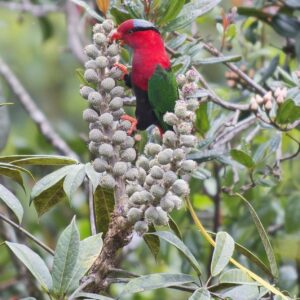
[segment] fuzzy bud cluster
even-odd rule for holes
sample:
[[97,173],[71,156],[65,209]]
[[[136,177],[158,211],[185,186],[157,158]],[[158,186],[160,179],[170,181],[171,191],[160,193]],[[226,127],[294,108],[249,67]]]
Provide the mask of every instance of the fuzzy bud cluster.
[[115,43],[110,43],[110,38],[114,25],[111,20],[107,20],[100,24],[96,24],[93,29],[93,43],[85,47],[85,53],[88,59],[85,65],[84,79],[88,83],[80,88],[80,92],[83,98],[87,100],[89,107],[83,111],[83,119],[89,123],[89,149],[95,158],[92,164],[94,169],[99,175],[99,185],[104,188],[112,189],[116,188],[118,179],[123,176],[129,180],[136,179],[138,174],[132,170],[132,163],[136,157],[136,152],[134,148],[134,139],[127,135],[127,131],[130,126],[127,121],[123,121],[119,118],[124,114],[123,106],[124,92],[124,88],[118,85],[118,80],[122,77],[122,72],[113,65],[119,60],[119,46]]
[[161,142],[153,142],[146,144],[143,155],[139,156],[136,162],[136,170],[134,176],[128,176],[126,189],[129,199],[127,215],[128,219],[134,226],[135,231],[141,235],[148,231],[149,225],[152,224],[156,226],[167,225],[169,220],[168,214],[175,209],[179,209],[182,205],[184,199],[190,192],[188,183],[183,178],[188,178],[191,173],[198,167],[195,161],[186,159],[187,154],[196,146],[197,140],[193,132],[194,128],[195,112],[199,106],[197,98],[190,98],[197,88],[198,76],[192,69],[185,74],[177,76],[177,82],[180,87],[180,99],[176,101],[174,112],[165,113],[164,120],[173,130],[167,130],[160,139]]

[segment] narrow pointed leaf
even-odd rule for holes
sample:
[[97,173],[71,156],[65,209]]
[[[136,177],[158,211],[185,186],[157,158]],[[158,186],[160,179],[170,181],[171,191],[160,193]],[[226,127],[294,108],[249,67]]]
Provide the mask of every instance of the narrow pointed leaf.
[[19,184],[23,189],[25,192],[25,189],[23,179],[20,171],[12,167],[13,168],[8,167],[0,166],[0,175],[2,175],[10,178]]
[[86,300],[92,300],[90,299],[99,300],[114,300],[114,298],[112,298],[105,296],[97,294],[83,292],[76,294],[76,298],[84,298]]
[[159,273],[158,274],[154,274],[142,276],[131,280],[127,283],[121,294],[132,294],[145,291],[157,289],[162,288],[189,283],[196,281],[192,276],[184,274]]
[[210,295],[210,293],[207,289],[203,288],[200,288],[196,290],[188,300],[208,300],[212,299]]
[[50,165],[71,165],[76,164],[79,162],[77,160],[67,157],[63,156],[47,155],[13,155],[15,156],[4,157],[0,157],[0,161],[7,161],[15,165],[39,165],[43,166]]
[[165,231],[161,231],[159,232],[149,233],[159,237],[164,240],[173,245],[188,259],[192,266],[199,275],[201,274],[201,270],[200,266],[197,261],[193,254],[191,252],[181,240],[175,235],[170,232]]
[[2,200],[12,211],[16,216],[20,224],[22,221],[24,211],[22,206],[20,202],[12,192],[7,189],[7,188],[0,184],[0,200]]
[[87,176],[92,184],[93,190],[94,193],[96,189],[99,184],[100,177],[101,177],[100,173],[98,173],[96,172],[90,162],[85,165],[85,171]]
[[69,293],[76,289],[79,285],[80,280],[90,268],[100,253],[102,249],[103,244],[102,237],[102,233],[91,236],[81,241],[80,240],[78,258],[74,269],[72,277],[67,288],[67,290]]
[[246,205],[249,211],[257,229],[266,252],[270,267],[273,276],[276,278],[278,277],[278,267],[276,261],[275,255],[269,239],[267,234],[256,212],[252,206],[242,195],[238,194],[236,194]]
[[171,230],[175,233],[177,237],[181,240],[183,239],[182,236],[182,235],[178,226],[174,219],[169,215],[169,220],[168,224]]
[[52,290],[54,294],[60,296],[64,294],[72,278],[73,272],[77,261],[79,250],[79,243],[80,241],[79,232],[75,222],[75,218],[73,218],[71,224],[63,231],[58,240],[56,248],[54,257],[52,273],[53,277],[53,288]]
[[221,274],[219,279],[220,283],[224,283],[241,285],[246,284],[252,284],[256,285],[259,284],[252,280],[252,279],[248,274],[241,270],[237,269],[231,269]]
[[105,19],[100,16],[100,15],[96,13],[96,11],[91,8],[85,1],[79,0],[70,0],[73,2],[84,9],[89,15],[101,22],[105,21],[103,20]]
[[180,12],[182,8],[185,3],[185,0],[171,0],[170,2],[169,0],[169,5],[167,8],[166,13],[163,17],[161,22],[159,23],[165,23],[175,18]]
[[224,298],[234,300],[249,300],[258,299],[259,291],[258,287],[253,285],[239,285],[241,286],[234,287],[228,291],[225,292],[221,294],[223,299]]
[[0,163],[0,168],[8,168],[20,171],[22,173],[24,173],[28,175],[34,180],[35,180],[31,172],[26,169],[19,166],[14,165],[9,163],[1,162]]
[[230,235],[228,233],[224,232],[218,232],[216,236],[216,246],[214,250],[211,265],[211,272],[212,276],[215,276],[219,274],[226,267],[230,260],[232,256],[234,249],[234,241]]
[[[150,251],[156,260],[157,260],[158,255],[160,250],[160,240],[157,236],[149,234],[145,234],[144,233],[143,238]],[[151,233],[156,232],[155,226],[151,224],[149,227],[148,233]]]
[[69,199],[71,200],[73,196],[82,183],[86,175],[85,169],[85,165],[81,164],[74,166],[74,168],[71,173],[68,174],[65,178],[63,186],[65,192]]
[[241,150],[236,149],[232,149],[230,152],[231,155],[233,159],[246,167],[250,169],[255,167],[255,163],[253,159],[245,152]]
[[225,56],[213,57],[202,59],[195,59],[193,62],[194,65],[201,65],[214,64],[228,62],[235,62],[240,61],[242,57],[239,55],[233,55],[229,56]]
[[50,290],[52,286],[52,279],[49,271],[45,263],[39,255],[26,246],[21,244],[9,242],[6,242],[7,245],[11,250],[22,262],[28,269],[46,291]]

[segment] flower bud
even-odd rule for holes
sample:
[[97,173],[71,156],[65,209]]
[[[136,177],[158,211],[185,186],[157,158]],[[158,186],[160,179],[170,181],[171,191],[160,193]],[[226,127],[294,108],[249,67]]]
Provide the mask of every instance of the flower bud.
[[88,146],[89,151],[93,154],[98,154],[98,144],[97,144],[94,142],[90,142]]
[[158,215],[155,221],[154,222],[155,225],[160,226],[167,225],[169,220],[167,213],[160,207],[159,206],[157,207],[156,208]]
[[96,158],[93,162],[93,164],[92,164],[95,171],[100,173],[105,172],[107,167],[108,167],[108,163],[104,160],[99,158]]
[[93,69],[86,69],[85,73],[84,71],[84,76],[85,80],[87,80],[89,82],[94,83],[98,83],[98,76],[95,70]]
[[178,140],[176,134],[172,131],[166,131],[163,136],[163,143],[166,147],[175,148],[177,146],[177,142]]
[[185,157],[185,153],[183,149],[177,148],[179,149],[175,149],[173,152],[173,159],[176,161],[180,161],[184,159]]
[[94,25],[93,28],[93,33],[103,33],[104,31],[103,26],[102,28],[102,24],[98,23]]
[[186,73],[186,77],[188,81],[193,82],[193,81],[197,81],[199,80],[199,76],[197,72],[194,70],[188,70]]
[[197,88],[197,84],[194,83],[196,82],[189,82],[191,83],[186,83],[182,88],[183,95],[186,97],[189,96],[193,95],[196,92]]
[[114,56],[118,55],[119,51],[119,48],[117,44],[112,44],[108,47],[107,52],[107,54],[112,57],[113,56]]
[[97,69],[97,65],[95,60],[90,60],[86,62],[84,66],[85,66],[86,69]]
[[160,152],[162,148],[160,145],[153,143],[149,143],[145,146],[145,150],[144,150],[146,154],[150,156],[154,156]]
[[116,130],[112,137],[112,142],[115,144],[120,144],[124,142],[126,140],[127,136],[126,132],[125,132],[121,130],[117,130],[117,132]]
[[91,58],[94,59],[99,55],[99,51],[95,45],[93,44],[89,44],[91,45],[87,45],[84,49],[85,54]]
[[138,171],[138,179],[140,184],[144,184],[146,177],[147,173],[146,172],[143,168],[139,168]]
[[133,162],[135,160],[136,156],[136,152],[134,148],[129,148],[121,152],[121,160],[127,162]]
[[102,26],[106,33],[107,33],[111,32],[114,27],[114,24],[112,20],[106,19],[108,20],[105,20],[102,24]]
[[173,113],[168,112],[166,113],[165,114],[163,118],[164,122],[171,126],[173,126],[177,124],[178,124],[179,120],[175,114]]
[[89,139],[92,141],[99,143],[103,140],[103,136],[102,132],[98,129],[92,129],[89,133]]
[[99,146],[99,154],[102,156],[110,158],[114,155],[114,151],[112,145],[110,144],[104,143]]
[[192,111],[196,111],[199,107],[199,102],[197,98],[190,98],[187,102],[187,109]]
[[145,179],[145,183],[149,186],[151,186],[156,183],[156,181],[151,175],[147,175]]
[[143,216],[143,211],[141,209],[132,207],[133,208],[130,208],[127,214],[128,221],[132,224],[135,224],[136,222],[141,220]]
[[109,77],[107,79],[106,77],[103,81],[102,79],[101,86],[104,90],[109,92],[110,91],[115,87],[115,83],[114,79],[113,79]]
[[88,109],[90,108],[83,110],[83,119],[88,122],[90,123],[95,122],[98,120],[98,116],[97,112],[92,109]]
[[180,138],[180,143],[182,146],[189,147],[193,147],[195,146],[197,141],[195,136],[191,135],[181,135]]
[[158,216],[159,216],[157,211],[156,208],[157,207],[151,206],[147,208],[145,212],[145,220],[149,223],[155,223],[156,219],[157,221]]
[[123,107],[123,102],[122,98],[118,97],[114,97],[109,104],[109,108],[113,111],[116,111]]
[[146,157],[142,155],[142,156],[139,157],[136,163],[136,166],[142,168],[146,171],[150,170],[149,169],[149,161]]
[[124,94],[124,88],[120,86],[117,86],[113,88],[110,92],[111,96],[114,97],[122,97]]
[[[140,185],[136,184],[129,184],[127,185],[126,186],[126,192],[129,197],[133,196],[134,193],[139,192],[143,190],[143,189]],[[138,193],[132,198],[132,199],[131,203],[134,204],[134,201],[132,200],[136,200],[138,196],[138,199],[142,198],[140,194]],[[139,199],[138,201],[140,201]]]
[[116,176],[123,176],[126,172],[128,168],[128,164],[124,162],[116,162],[113,168],[113,174]]
[[165,196],[165,197],[161,199],[160,204],[161,208],[165,211],[169,213],[173,210],[175,205],[174,204],[174,203],[169,197]]
[[180,74],[178,75],[177,75],[176,79],[177,83],[180,87],[183,86],[186,82],[186,78],[184,74]]
[[153,196],[154,197],[158,199],[162,198],[165,194],[166,191],[164,187],[158,184],[155,184],[151,186],[150,192]]
[[183,123],[180,123],[177,127],[178,132],[181,134],[189,134],[191,133],[193,128],[191,123],[185,122],[181,122]]
[[115,179],[109,174],[108,174],[101,176],[99,183],[99,184],[102,188],[113,189],[115,187],[116,183]]
[[88,99],[89,103],[95,106],[99,106],[102,100],[102,98],[101,94],[95,91],[94,91],[90,93],[88,97]]
[[138,169],[136,168],[132,168],[128,170],[125,175],[125,178],[130,181],[133,181],[137,179],[139,174],[138,171]]
[[121,145],[121,149],[133,148],[134,144],[135,144],[135,142],[134,138],[130,137],[132,136],[127,136],[125,140]]
[[149,228],[147,223],[144,221],[140,221],[136,222],[134,226],[134,230],[141,236],[147,232],[148,232]]
[[125,131],[129,130],[131,127],[131,122],[126,120],[122,120],[121,119],[119,128]]
[[101,46],[105,44],[107,40],[107,39],[106,35],[100,32],[99,33],[95,33],[93,36],[93,39],[96,45],[97,44],[99,46]]
[[256,94],[255,99],[258,105],[260,105],[264,103],[264,99],[259,95],[257,95]]
[[130,195],[129,202],[135,205],[142,205],[146,203],[147,201],[147,199],[143,198],[143,194],[142,196],[141,192],[137,191],[138,192],[134,192],[131,196]]
[[113,121],[113,115],[112,117],[111,113],[102,113],[104,114],[100,115],[99,120],[100,124],[105,127],[108,127],[112,125]]
[[187,106],[185,102],[183,101],[177,101],[176,105],[175,106],[175,110],[174,108],[175,113],[178,118],[183,118],[187,117]]
[[172,194],[173,193],[168,193],[166,196],[166,197],[168,200],[173,202],[174,204],[174,208],[178,209],[177,210],[181,208],[183,200],[182,202],[182,199],[177,196]]
[[150,174],[153,178],[158,180],[163,178],[164,172],[162,168],[161,170],[161,168],[157,166],[153,166],[150,171]]
[[273,106],[272,101],[267,101],[264,106],[266,111],[270,111],[271,110]]
[[184,196],[188,195],[190,190],[189,191],[189,187],[187,183],[187,182],[181,179],[177,179],[172,186],[172,190],[176,195],[180,196]]
[[106,59],[108,58],[104,56],[100,56],[96,58],[96,63],[98,67],[103,69],[107,67],[109,63],[108,59]]
[[194,171],[197,167],[197,163],[195,161],[191,160],[184,160],[181,164],[181,169],[186,172],[190,172]]
[[110,71],[110,73],[109,73],[112,78],[117,79],[117,80],[122,79],[123,74],[122,70],[121,70],[117,67],[113,67]]
[[95,90],[92,88],[88,86],[83,86],[82,88],[81,86],[80,92],[81,96],[85,99],[88,99],[90,93],[94,92]]
[[160,164],[165,165],[171,162],[172,160],[173,152],[174,151],[170,149],[166,149],[162,151],[158,154],[157,159]]
[[165,171],[163,178],[163,182],[166,187],[170,187],[177,179],[177,175],[172,171],[167,171],[166,173]]

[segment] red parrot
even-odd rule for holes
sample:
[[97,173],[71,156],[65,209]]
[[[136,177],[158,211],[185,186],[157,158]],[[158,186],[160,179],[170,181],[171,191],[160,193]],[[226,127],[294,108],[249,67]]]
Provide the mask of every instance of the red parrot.
[[136,116],[137,120],[133,121],[133,126],[140,130],[144,130],[148,127],[153,124],[158,126],[161,132],[163,132],[168,129],[168,125],[163,121],[163,115],[167,112],[174,111],[175,102],[178,98],[178,90],[175,76],[171,71],[171,65],[170,60],[165,48],[163,40],[157,28],[151,22],[140,19],[131,19],[122,23],[117,29],[111,38],[114,40],[119,40],[133,49],[132,70],[130,74],[125,74],[124,78],[127,85],[132,88],[136,98]]

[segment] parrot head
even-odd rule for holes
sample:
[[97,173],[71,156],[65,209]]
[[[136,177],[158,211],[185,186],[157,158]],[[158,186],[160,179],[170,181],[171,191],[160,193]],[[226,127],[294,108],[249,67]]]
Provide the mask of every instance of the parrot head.
[[118,40],[125,44],[134,49],[139,48],[145,46],[145,41],[150,41],[154,39],[161,39],[160,34],[158,30],[151,22],[141,19],[129,19],[122,23],[113,34],[111,38],[113,40]]

